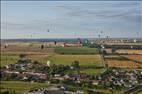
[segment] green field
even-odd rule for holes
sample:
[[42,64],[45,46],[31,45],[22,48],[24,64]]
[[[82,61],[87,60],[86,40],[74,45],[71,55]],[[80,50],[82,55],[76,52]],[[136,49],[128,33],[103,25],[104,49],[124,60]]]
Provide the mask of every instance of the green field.
[[15,81],[1,81],[1,86],[0,84],[1,90],[1,91],[8,90],[14,90],[19,93],[22,93],[31,89],[34,88],[48,87],[48,84],[44,83],[38,83],[34,82],[34,83],[29,82]]
[[102,68],[103,69],[86,69],[80,70],[81,73],[85,73],[89,75],[97,75],[102,73],[106,70]]
[[[58,64],[69,65],[76,60],[80,62],[80,65],[85,66],[90,66],[95,65],[99,66],[100,65],[101,67],[102,63],[101,65],[101,60],[100,55],[59,55],[53,54],[55,55],[49,55],[51,56],[44,57],[40,55],[38,56],[37,54],[36,57],[34,55],[30,57],[33,61],[35,58],[38,60],[40,61],[38,62],[43,61],[40,63],[46,63],[48,59],[49,60],[53,63],[56,64]],[[20,57],[16,54],[1,54],[1,66],[7,65],[10,64],[16,63],[19,58]]]
[[61,54],[85,54],[83,55],[88,54],[98,54],[99,52],[97,48],[93,48],[81,47],[68,47],[62,48],[64,47],[58,47],[60,48],[55,48],[55,52]]
[[1,67],[5,65],[16,63],[19,57],[17,56],[19,55],[9,54],[1,54],[0,63],[0,65]]
[[142,94],[142,91],[141,91],[136,94]]
[[51,56],[47,59],[56,64],[58,64],[68,65],[73,64],[71,63],[75,61],[75,60],[80,62],[80,65],[83,66],[101,66],[102,65],[100,55],[53,55]]

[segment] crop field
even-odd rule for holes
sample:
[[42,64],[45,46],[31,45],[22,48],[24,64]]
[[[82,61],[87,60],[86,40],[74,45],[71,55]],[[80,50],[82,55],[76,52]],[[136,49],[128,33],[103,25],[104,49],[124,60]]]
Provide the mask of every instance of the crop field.
[[[27,54],[27,58],[31,59],[32,61],[36,61],[35,60],[40,62],[41,63],[46,63],[49,59],[52,63],[56,64],[60,64],[67,65],[73,64],[71,63],[74,62],[76,60],[80,62],[80,65],[85,66],[93,66],[91,65],[101,66],[102,64],[101,65],[101,60],[100,55],[59,55],[55,54],[51,55],[43,54]],[[1,66],[5,66],[4,65],[16,63],[19,58],[19,55],[17,54],[1,54]]]
[[142,68],[142,63],[141,58],[142,60],[142,55],[110,55],[105,57],[107,65],[109,66],[107,67],[112,67],[127,68]]
[[[5,65],[17,63],[17,62],[19,58],[19,54],[9,53],[5,53],[7,54],[2,53],[1,56],[1,60],[0,65],[1,67]],[[27,58],[31,59],[33,61],[38,61],[42,63],[45,63],[47,61],[48,55],[46,54],[27,54],[27,56],[26,54]]]
[[44,49],[39,48],[41,47],[41,43],[39,44],[40,43],[35,44],[37,43],[13,43],[11,44],[10,44],[6,47],[8,48],[4,48],[3,44],[1,47],[1,53],[8,53],[21,54],[21,53],[24,54],[48,54],[46,53],[50,54],[48,53],[54,53],[54,48],[45,47]]
[[136,94],[142,94],[142,91],[141,91]]
[[[13,44],[8,46],[8,48],[2,48],[1,57],[1,67],[5,65],[16,63],[19,58],[19,55],[22,54],[26,54],[27,58],[31,59],[33,61],[38,61],[41,63],[46,63],[48,60],[52,62],[50,63],[57,64],[70,65],[75,61],[79,61],[80,66],[81,66],[79,70],[81,74],[82,73],[85,73],[91,75],[98,75],[104,72],[105,70],[105,69],[104,67],[103,69],[104,64],[102,64],[102,59],[99,53],[98,49],[94,48],[80,47],[67,47],[63,48],[59,47],[54,47],[50,48],[47,47],[43,49],[40,48],[40,44],[36,45],[34,44],[30,44],[26,43],[28,44],[19,44],[21,45]],[[142,68],[142,58],[141,51],[139,50],[126,50],[128,51],[121,50],[117,50],[121,52],[121,51],[125,53],[126,52],[130,52],[131,55],[107,55],[105,57],[106,62],[109,68],[110,67],[115,67],[127,69],[135,69]],[[6,89],[10,90],[14,90],[19,93],[22,92],[30,90],[32,88],[44,87],[48,87],[48,84],[44,83],[34,83],[18,81],[1,81],[1,85],[0,87],[2,90],[6,90]],[[67,73],[77,73],[77,71],[75,70],[68,70],[64,72]],[[120,92],[114,92],[114,94],[120,94]],[[111,54],[111,50],[109,49],[108,50]],[[132,55],[134,53],[135,51],[135,55]],[[99,92],[99,89],[95,89],[98,90]],[[98,68],[101,67],[102,67],[102,68]]]
[[98,54],[99,52],[97,48],[93,48],[81,47],[62,47],[58,46],[59,44],[61,45],[62,43],[58,43],[58,44],[57,47],[52,47],[52,45],[50,45],[54,43],[51,43],[46,44],[42,43],[45,45],[45,48],[43,49],[40,48],[41,44],[40,42],[40,44],[36,43],[38,44],[34,43],[12,43],[14,44],[9,44],[7,48],[4,48],[4,45],[1,46],[1,53],[13,53],[14,51],[14,54],[18,54],[22,53],[29,54],[39,54],[37,53],[42,54],[40,53],[45,54],[49,54],[54,53],[55,55],[55,52],[61,54]]
[[8,90],[6,89],[10,90],[14,90],[18,93],[22,93],[23,92],[28,91],[33,88],[36,88],[41,87],[39,88],[44,87],[48,87],[48,84],[44,83],[38,83],[34,82],[34,83],[29,82],[15,81],[1,81],[1,86],[0,84],[1,91]]
[[112,60],[107,60],[108,67],[112,67],[125,68],[142,68],[142,64],[136,63],[132,61],[126,61]]
[[142,54],[142,50],[128,50],[124,49],[126,50],[119,49],[121,50],[117,50],[116,53],[122,53],[127,54],[125,53],[130,54]]
[[120,55],[129,59],[138,61],[142,63],[142,55]]
[[0,66],[2,66],[10,64],[16,63],[18,59],[18,55],[10,54],[1,54],[1,59],[0,57],[1,63],[0,61]]
[[80,62],[80,65],[83,66],[91,66],[98,65],[102,65],[100,55],[52,55],[54,56],[49,56],[48,59],[52,62],[56,64],[61,64],[66,65],[73,64],[71,63],[75,61],[75,60]]
[[61,54],[85,54],[83,55],[88,54],[98,54],[99,52],[97,48],[93,48],[81,47],[68,47],[62,48],[64,47],[58,47],[60,48],[55,48],[55,52]]
[[80,70],[80,73],[85,73],[91,75],[97,75],[103,73],[105,71],[102,67],[102,69],[86,69]]

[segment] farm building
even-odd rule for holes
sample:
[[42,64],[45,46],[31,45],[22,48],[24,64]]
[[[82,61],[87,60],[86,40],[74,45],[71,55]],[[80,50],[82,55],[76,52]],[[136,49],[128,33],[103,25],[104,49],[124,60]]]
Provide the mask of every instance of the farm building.
[[65,43],[64,42],[63,47],[82,47],[83,46],[82,43],[78,42],[76,43]]

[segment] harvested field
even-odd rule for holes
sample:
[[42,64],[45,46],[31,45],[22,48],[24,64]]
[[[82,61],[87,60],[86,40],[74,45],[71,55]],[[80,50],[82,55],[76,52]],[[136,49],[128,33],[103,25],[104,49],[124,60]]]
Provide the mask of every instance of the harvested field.
[[36,43],[38,44],[34,43],[12,43],[14,44],[10,44],[6,47],[8,48],[4,48],[4,45],[1,45],[1,52],[12,53],[12,52],[20,54],[18,53],[36,53],[34,52],[43,53],[54,53],[54,48],[50,48],[45,45],[45,48],[43,49],[41,49],[41,43]]
[[106,56],[105,57],[106,62],[108,65],[108,67],[112,67],[127,68],[142,68],[142,55],[108,55]]
[[106,61],[108,65],[108,67],[112,67],[125,68],[142,68],[142,64],[131,61],[126,61],[112,60],[108,60]]
[[28,57],[27,58],[31,59],[33,61],[38,61],[42,63],[44,63],[48,60],[48,56],[50,55],[42,54],[30,54],[26,56]]
[[142,62],[142,55],[120,55],[129,59],[136,60]]
[[119,49],[121,50],[117,50],[116,53],[127,54],[142,54],[142,50],[128,50],[124,49],[126,50]]
[[54,52],[54,48],[48,48],[42,49],[39,47],[31,47],[25,46],[27,47],[21,46],[11,46],[13,45],[9,46],[5,49],[1,49],[1,52],[8,52],[6,53],[10,52],[21,53],[31,53],[35,52],[46,53],[53,53]]

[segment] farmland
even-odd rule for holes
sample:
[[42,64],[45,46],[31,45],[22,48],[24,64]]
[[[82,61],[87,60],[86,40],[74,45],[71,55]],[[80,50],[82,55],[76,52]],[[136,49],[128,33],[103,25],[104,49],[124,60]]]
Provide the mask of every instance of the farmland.
[[[87,65],[91,65],[89,66],[96,65],[102,65],[100,64],[101,62],[100,55],[90,55],[91,54],[96,54],[98,53],[98,49],[94,48],[85,48],[87,47],[79,48],[75,48],[71,47],[67,48],[47,48],[41,49],[39,45],[40,44],[32,43],[12,43],[14,44],[9,44],[8,48],[5,48],[7,49],[2,48],[1,55],[1,66],[5,66],[4,65],[16,63],[19,57],[17,57],[21,54],[26,54],[27,58],[28,58],[34,61],[38,61],[42,63],[46,63],[49,60],[54,63],[56,64],[60,64],[69,65],[74,61],[76,60],[80,62],[80,65],[86,66]],[[68,54],[68,55],[64,55],[56,54],[59,52],[64,52]],[[76,54],[83,54],[85,53],[89,55],[78,55]],[[69,55],[72,51],[75,55]],[[56,51],[58,52],[56,53],[55,53]]]
[[126,50],[121,49],[119,50],[117,50],[116,53],[125,54],[142,54],[142,50],[128,50],[124,49]]
[[[32,60],[34,61],[38,61],[42,63],[45,63],[49,60],[55,64],[59,64],[68,65],[72,64],[72,62],[74,62],[76,60],[80,62],[80,65],[84,66],[89,65],[89,66],[96,65],[100,66],[102,65],[101,62],[100,55],[54,55],[56,54],[50,55],[44,54],[43,56],[42,54],[40,55],[34,54],[30,55],[32,54],[27,54],[27,57]],[[18,58],[18,54],[1,54],[1,66],[5,66],[4,65],[16,63],[16,61],[17,61],[19,57]]]
[[[2,53],[1,56],[1,66],[4,66],[5,65],[17,63],[17,62],[19,58],[19,54],[9,53],[4,53],[6,54]],[[46,62],[47,58],[47,55],[37,54],[31,54],[33,55],[29,54],[31,55],[27,54],[27,56],[26,54],[27,58],[31,59],[33,61],[38,61],[42,63]]]
[[[26,54],[28,58],[33,60],[34,61],[38,61],[42,63],[46,63],[49,59],[52,63],[57,64],[69,65],[72,64],[73,61],[79,61],[81,66],[102,66],[100,55],[97,55],[98,53],[98,49],[94,48],[80,47],[70,47],[60,48],[62,47],[50,48],[40,49],[40,45],[35,43],[24,43],[23,45],[21,42],[19,46],[19,43],[14,43],[16,44],[12,44],[6,49],[2,49],[1,56],[1,66],[3,66],[9,64],[16,63],[16,62],[18,59],[19,54],[23,53]],[[134,68],[141,67],[141,64],[135,63],[138,62],[142,62],[142,55],[125,55],[121,55],[121,57],[116,55],[112,55],[112,56],[106,58],[106,62],[107,62],[109,67],[116,67],[116,65],[122,68]],[[141,54],[141,51],[139,50],[127,50],[128,53],[129,51],[130,53],[130,54],[134,53],[134,52],[138,54],[138,53]],[[119,52],[127,52],[126,51],[122,50],[116,50]],[[91,55],[91,54],[95,54],[95,55]]]
[[18,59],[18,55],[10,54],[1,54],[1,61],[0,66],[2,66],[10,64],[16,63]]
[[80,47],[67,47],[65,48],[56,48],[55,51],[56,53],[63,54],[85,54],[83,55],[90,54],[98,54],[99,53],[98,49],[94,48]]
[[142,55],[120,55],[122,56],[129,59],[135,60],[141,62],[142,62]]
[[1,91],[8,90],[6,89],[11,90],[15,90],[17,93],[21,93],[29,90],[33,88],[44,87],[48,87],[48,84],[44,83],[34,83],[36,82],[33,83],[29,82],[15,81],[1,81],[1,87],[0,85]]
[[102,69],[86,69],[80,70],[81,73],[85,73],[91,75],[97,75],[103,73],[105,71],[102,67]]
[[48,59],[52,62],[56,64],[61,64],[68,65],[72,63],[74,61],[79,61],[81,66],[88,66],[97,65],[101,65],[101,62],[100,55],[52,55],[54,56],[50,56]]
[[[70,70],[71,69],[64,71],[65,74],[69,74],[71,73],[76,74],[80,73],[85,74],[92,76],[97,76],[104,73],[106,70],[102,61],[102,58],[97,48],[77,47],[46,47],[43,49],[41,49],[39,44],[34,44],[36,43],[31,44],[29,43],[24,44],[20,43],[20,45],[18,44],[13,44],[8,46],[8,48],[2,48],[1,57],[1,67],[5,65],[12,64],[16,63],[19,59],[19,55],[21,54],[25,54],[27,58],[32,60],[33,61],[39,61],[37,62],[46,64],[48,60],[49,61],[53,64],[60,65],[60,64],[65,65],[69,65],[69,66],[75,61],[79,61],[80,68],[77,71],[76,69]],[[131,55],[123,54],[112,54],[105,55],[105,62],[108,66],[110,68],[115,67],[123,69],[141,69],[142,67],[142,55],[138,54],[134,54],[130,53]],[[2,85],[1,86],[2,90],[6,90],[6,89],[10,90],[14,90],[19,93],[30,90],[32,88],[44,87],[48,87],[48,84],[44,83],[40,83],[34,82],[34,83],[18,81],[2,81]],[[101,92],[105,90],[106,89],[97,87],[94,89],[97,91],[101,90],[99,91]],[[114,94],[120,94],[120,93],[117,89],[115,92],[114,90]],[[137,53],[140,53],[141,52],[136,50]],[[110,54],[111,52],[111,50],[109,48]],[[107,92],[110,93],[109,89]],[[123,91],[120,92],[122,93]],[[16,86],[15,84],[16,82]]]
[[[100,55],[54,55],[56,54],[52,55],[48,55],[44,54],[45,55],[40,54],[42,55],[33,54],[29,55],[28,53],[27,57],[33,61],[39,61],[41,63],[45,63],[49,60],[52,62],[50,63],[56,64],[71,65],[74,61],[78,61],[80,62],[80,66],[83,67],[100,67],[102,66],[103,68],[103,65],[101,61]],[[19,58],[20,57],[16,54],[2,54],[1,57],[1,66],[8,65],[8,64],[12,64],[16,63]],[[82,69],[81,72],[84,73],[90,74],[92,75],[96,75],[101,73],[102,71],[103,73],[103,69]]]
[[28,45],[24,45],[13,44],[9,45],[6,49],[2,48],[1,49],[1,53],[13,53],[14,51],[14,54],[18,54],[22,53],[25,54],[23,53],[28,54],[42,54],[40,53],[45,54],[50,53],[54,53],[54,48],[49,48],[41,49],[40,46],[34,45],[30,46]]
[[110,55],[105,57],[107,65],[109,66],[107,67],[111,67],[126,68],[136,68],[134,69],[139,68],[141,68],[142,67],[142,63],[141,59],[142,55]]
[[109,60],[107,61],[108,67],[112,67],[125,68],[141,68],[142,66],[142,64],[140,64],[130,61],[123,61],[113,60]]

